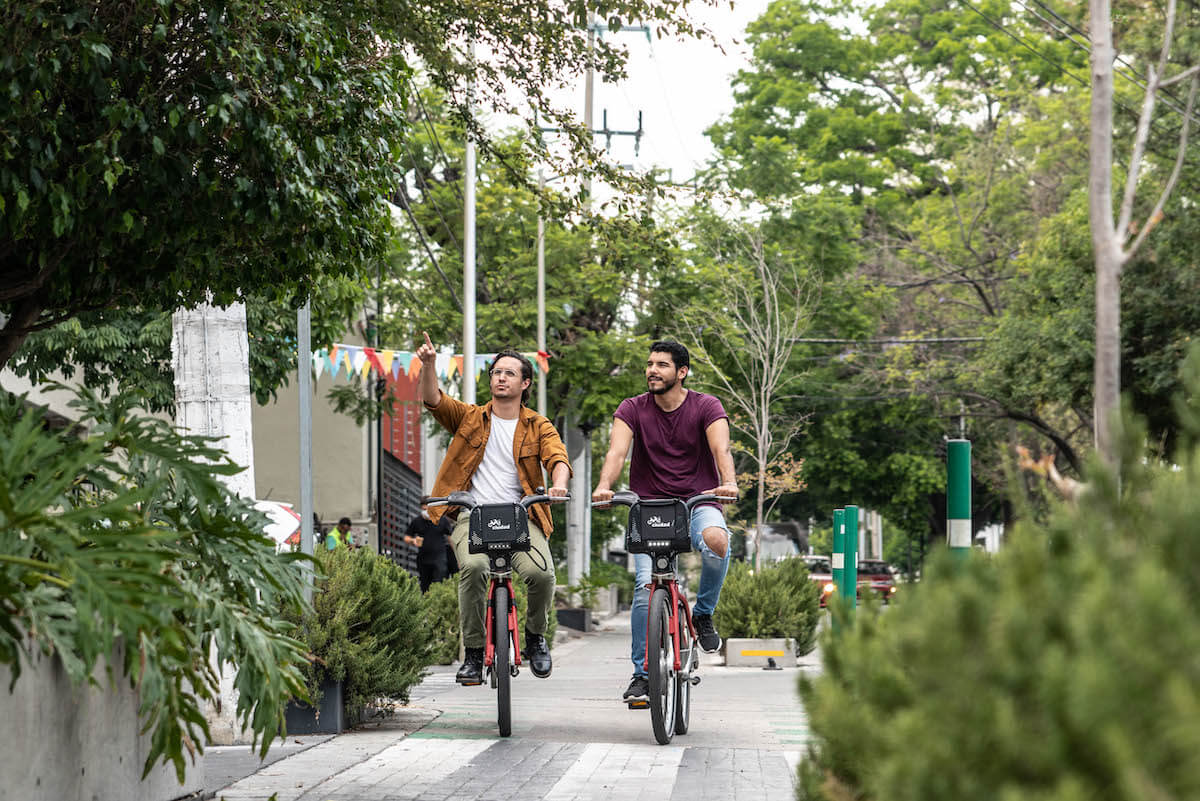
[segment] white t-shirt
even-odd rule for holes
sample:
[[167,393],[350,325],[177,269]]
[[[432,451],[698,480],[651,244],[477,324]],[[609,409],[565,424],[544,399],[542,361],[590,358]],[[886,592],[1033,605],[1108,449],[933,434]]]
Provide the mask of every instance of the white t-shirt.
[[490,432],[482,461],[473,476],[471,491],[478,504],[517,503],[523,495],[514,457],[514,442],[517,419],[503,419],[492,414]]

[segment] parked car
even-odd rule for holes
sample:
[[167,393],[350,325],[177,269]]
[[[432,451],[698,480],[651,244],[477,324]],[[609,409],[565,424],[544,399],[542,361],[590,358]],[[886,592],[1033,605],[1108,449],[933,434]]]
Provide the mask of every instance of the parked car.
[[858,561],[857,572],[857,593],[860,600],[865,590],[878,596],[884,605],[889,603],[896,590],[896,585],[893,571],[889,564],[882,560],[863,559]]
[[832,595],[836,587],[832,580],[832,571],[830,558],[822,555],[805,555],[803,558],[809,570],[810,579],[818,583],[821,587],[820,606],[824,608],[828,596]]

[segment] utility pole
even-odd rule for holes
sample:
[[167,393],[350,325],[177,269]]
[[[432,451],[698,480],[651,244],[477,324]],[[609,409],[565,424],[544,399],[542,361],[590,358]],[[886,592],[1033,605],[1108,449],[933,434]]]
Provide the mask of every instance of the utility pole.
[[[298,348],[297,360],[300,428],[299,437],[299,470],[300,478],[299,499],[301,522],[301,552],[310,555],[314,552],[312,462],[312,370],[311,325],[311,301],[307,301],[297,312]],[[305,598],[310,601],[312,597],[311,568],[305,565]]]
[[[570,488],[571,498],[567,506],[567,580],[570,585],[576,585],[590,572],[591,532],[590,501],[591,489],[591,434],[595,427],[593,422],[579,419],[575,410],[568,408],[565,417],[566,442],[573,475]],[[611,146],[612,136],[635,136],[635,153],[643,133],[640,111],[637,131],[615,131],[608,128],[606,111],[603,130],[593,128],[594,74],[592,59],[596,34],[610,29],[597,23],[594,8],[588,14],[588,57],[585,75],[584,124],[591,137],[600,134],[605,136],[606,147]],[[585,174],[583,186],[586,210],[590,210],[592,191],[591,176]],[[620,31],[634,30],[644,32],[649,40],[649,28],[645,26],[621,27]],[[539,324],[539,332],[545,330]]]
[[[537,222],[537,349],[539,353],[546,353],[545,326],[545,220],[539,209],[539,214]],[[547,416],[547,399],[546,376],[544,373],[537,376],[537,412],[544,417]],[[539,167],[538,176],[539,198],[545,186],[545,179],[543,170]]]
[[[473,134],[468,124],[466,135],[464,188],[464,223],[463,246],[464,255],[463,312],[463,351],[462,400],[467,403],[475,404],[476,396],[475,366],[476,336],[476,241],[475,208],[476,158]],[[468,115],[473,123],[474,65],[474,43],[469,46],[469,61],[472,67],[472,76],[469,82],[467,102]]]

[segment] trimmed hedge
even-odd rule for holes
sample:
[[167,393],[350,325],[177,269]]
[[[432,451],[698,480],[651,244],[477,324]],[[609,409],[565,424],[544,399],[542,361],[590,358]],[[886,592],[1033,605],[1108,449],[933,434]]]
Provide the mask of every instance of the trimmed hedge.
[[[827,801],[855,798],[870,801],[1131,801],[1200,797],[1200,583],[1200,451],[1189,449],[1168,466],[1146,456],[1141,425],[1127,423],[1117,485],[1116,472],[1093,465],[1088,475],[1087,494],[1076,506],[1059,508],[1047,524],[1022,523],[995,557],[974,553],[963,563],[942,554],[929,565],[923,581],[904,593],[886,615],[861,615],[842,635],[823,638],[824,676],[799,679],[815,739],[808,759],[801,764],[797,798]],[[1184,427],[1192,439],[1200,429],[1193,409],[1186,410]]]
[[319,687],[324,680],[342,681],[344,702],[348,720],[355,720],[368,703],[382,697],[407,702],[410,689],[424,678],[424,668],[432,662],[430,626],[418,581],[387,558],[365,549],[339,549],[318,552],[316,558],[324,575],[318,578],[311,609],[299,620],[301,635],[316,659],[305,669],[306,684],[315,703],[319,703]]
[[810,652],[815,645],[819,611],[819,586],[809,579],[807,567],[801,559],[788,559],[754,572],[747,562],[736,561],[731,563],[714,616],[716,626],[724,638],[764,638],[785,637],[794,639],[797,654],[802,655]]

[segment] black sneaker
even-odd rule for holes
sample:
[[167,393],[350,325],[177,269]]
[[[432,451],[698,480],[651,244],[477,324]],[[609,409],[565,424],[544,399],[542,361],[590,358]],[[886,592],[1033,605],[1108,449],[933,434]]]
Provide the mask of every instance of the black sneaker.
[[525,658],[529,660],[531,670],[536,677],[545,678],[549,676],[552,670],[552,658],[545,636],[525,630]]
[[466,648],[463,662],[456,675],[456,681],[465,686],[475,686],[483,683],[484,648]]
[[648,677],[644,676],[634,675],[628,688],[623,695],[623,700],[638,699],[648,699],[649,695],[649,690]]
[[700,645],[705,652],[712,653],[718,651],[722,644],[722,640],[716,629],[711,615],[693,615],[693,622]]

